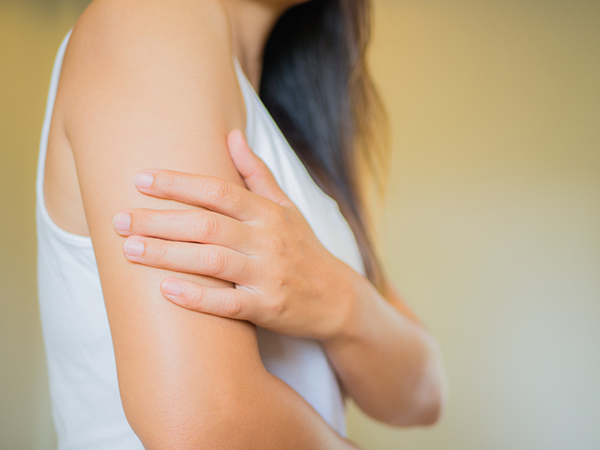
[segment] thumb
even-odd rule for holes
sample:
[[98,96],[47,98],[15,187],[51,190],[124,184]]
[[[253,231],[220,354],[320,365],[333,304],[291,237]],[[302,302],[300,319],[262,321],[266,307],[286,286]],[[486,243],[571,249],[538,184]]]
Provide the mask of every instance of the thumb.
[[244,180],[249,190],[257,194],[273,201],[279,204],[286,204],[289,200],[287,196],[279,186],[270,170],[262,160],[250,149],[242,132],[236,128],[230,132],[227,138],[227,142],[230,154],[236,168]]

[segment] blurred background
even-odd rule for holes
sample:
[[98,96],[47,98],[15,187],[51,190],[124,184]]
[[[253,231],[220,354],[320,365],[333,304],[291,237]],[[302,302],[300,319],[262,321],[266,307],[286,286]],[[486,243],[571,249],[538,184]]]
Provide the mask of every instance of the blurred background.
[[[366,449],[455,450],[600,450],[600,2],[596,0],[375,0],[375,25],[370,57],[373,74],[387,106],[393,129],[391,178],[379,226],[386,265],[397,287],[438,338],[442,346],[450,382],[450,399],[444,419],[434,428],[399,430],[376,424],[351,406],[348,421],[351,437]],[[34,197],[35,166],[52,64],[60,42],[88,2],[81,0],[0,0],[0,449],[55,449],[42,338],[36,297]]]

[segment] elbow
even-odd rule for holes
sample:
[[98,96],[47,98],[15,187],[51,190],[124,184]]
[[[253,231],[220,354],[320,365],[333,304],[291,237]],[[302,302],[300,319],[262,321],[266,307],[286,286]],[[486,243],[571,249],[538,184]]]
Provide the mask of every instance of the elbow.
[[410,399],[405,399],[401,407],[395,408],[395,413],[376,418],[387,424],[395,427],[432,426],[440,422],[446,409],[447,399],[447,392],[446,383],[444,378],[424,381],[410,396]]
[[420,381],[415,389],[414,402],[415,400],[414,409],[415,414],[412,416],[410,425],[423,426],[431,426],[437,424],[442,418],[446,408],[448,395],[448,384],[438,344],[432,339],[431,351]]
[[395,408],[396,413],[389,415],[385,421],[388,425],[400,427],[415,426],[432,426],[440,422],[446,409],[448,394],[448,384],[439,348],[436,342],[432,338],[429,352],[415,381],[411,386],[410,393],[401,394],[401,406]]
[[413,418],[413,425],[422,426],[432,426],[440,422],[446,409],[447,399],[447,384],[444,376],[440,376],[436,381],[432,382],[420,400],[417,409],[420,412]]

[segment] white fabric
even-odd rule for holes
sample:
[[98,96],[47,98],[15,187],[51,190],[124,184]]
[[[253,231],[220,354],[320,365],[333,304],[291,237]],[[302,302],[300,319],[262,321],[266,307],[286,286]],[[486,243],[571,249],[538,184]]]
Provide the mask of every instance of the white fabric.
[[[40,309],[47,360],[54,421],[60,450],[131,450],[144,448],[126,420],[119,395],[113,347],[96,262],[90,238],[72,234],[58,227],[50,218],[44,203],[43,182],[47,141],[63,56],[72,28],[65,37],[59,49],[54,63],[40,145],[37,179],[38,280]],[[242,71],[238,61],[234,56],[235,69],[244,96],[247,112],[247,137],[250,145],[271,169],[280,185],[302,212],[325,247],[333,254],[364,275],[364,269],[355,239],[336,202],[325,194],[314,182],[283,136]],[[344,405],[336,375],[320,343],[314,340],[291,338],[258,329],[258,338],[261,357],[267,369],[287,383],[306,399],[339,434],[346,435]]]

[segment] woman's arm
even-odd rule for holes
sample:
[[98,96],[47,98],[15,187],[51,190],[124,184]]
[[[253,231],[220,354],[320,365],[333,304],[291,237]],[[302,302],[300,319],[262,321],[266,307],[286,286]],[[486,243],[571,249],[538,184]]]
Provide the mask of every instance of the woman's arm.
[[347,278],[346,298],[348,302],[346,321],[335,333],[322,342],[346,389],[361,409],[374,418],[389,424],[398,426],[417,425],[431,425],[438,421],[444,409],[447,395],[447,384],[439,346],[433,336],[423,328],[418,319],[398,295],[390,284],[387,285],[388,299],[384,298],[367,279],[357,274]]
[[[217,176],[237,184],[242,183],[227,153],[225,138],[229,128],[244,127],[244,107],[233,67],[227,20],[218,2],[177,0],[95,0],[76,23],[63,62],[60,87],[65,89],[65,129],[73,152],[87,220],[100,275],[115,352],[121,398],[128,421],[147,449],[250,448],[272,449],[291,448],[352,448],[294,390],[266,371],[259,357],[254,327],[250,323],[187,311],[164,300],[158,287],[161,280],[172,272],[130,263],[122,255],[123,238],[114,233],[111,220],[117,211],[127,206],[180,209],[185,206],[141,195],[132,184],[135,173],[146,167],[164,167]],[[186,278],[211,287],[231,287],[231,283],[212,278],[188,275]]]
[[[189,273],[206,273],[206,268],[196,263],[207,247],[216,245],[226,260],[225,267],[243,267],[247,258],[253,261],[251,269],[236,273],[212,273],[219,278],[225,278],[246,289],[211,289],[177,277],[168,278],[161,285],[166,298],[186,308],[206,313],[244,320],[282,334],[314,338],[322,341],[347,391],[364,411],[373,417],[393,425],[422,425],[435,423],[441,414],[446,399],[446,384],[441,357],[436,341],[420,324],[417,318],[388,284],[389,297],[386,301],[368,280],[328,252],[318,240],[305,218],[280,188],[267,167],[249,148],[238,129],[228,135],[228,147],[235,165],[250,191],[225,181],[203,176],[154,169],[155,180],[151,186],[138,186],[139,190],[148,195],[207,207],[212,211],[160,211],[133,209],[120,212],[115,221],[115,229],[130,240],[144,242],[149,250],[145,255],[125,255],[133,262]],[[214,190],[215,185],[228,192],[227,198],[216,199],[205,192]],[[230,239],[233,235],[245,237],[241,239]]]

